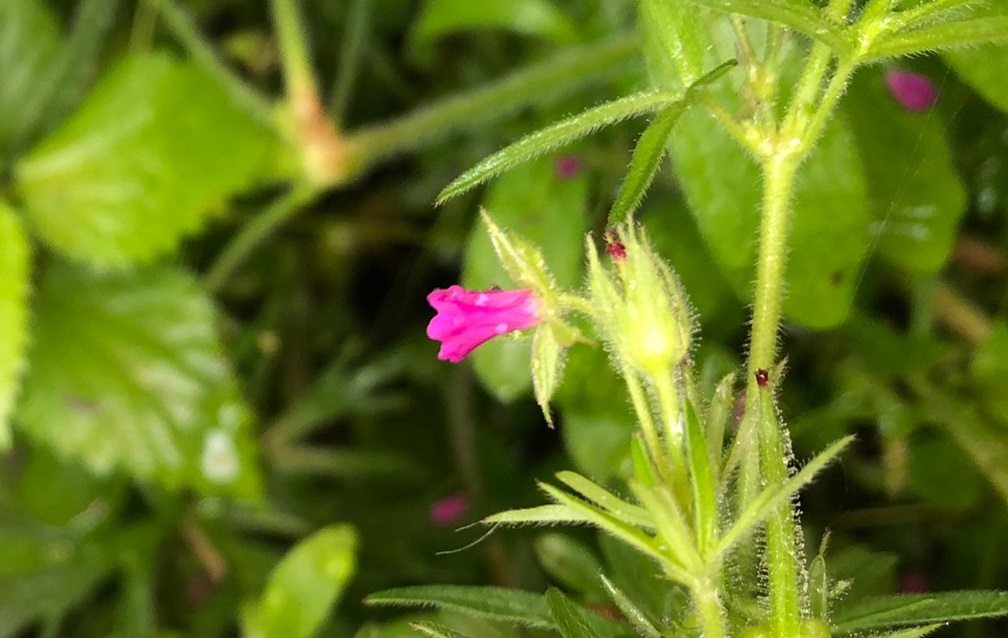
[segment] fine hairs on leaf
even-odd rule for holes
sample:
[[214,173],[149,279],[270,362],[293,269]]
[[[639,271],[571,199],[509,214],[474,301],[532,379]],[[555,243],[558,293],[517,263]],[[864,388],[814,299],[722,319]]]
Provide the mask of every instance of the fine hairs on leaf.
[[[534,159],[591,134],[600,129],[643,114],[665,110],[690,99],[690,90],[680,93],[671,93],[664,91],[646,91],[608,102],[533,133],[483,160],[454,180],[439,193],[436,199],[436,205],[442,204],[448,200],[472,189],[524,162]],[[735,61],[730,61],[717,67],[701,78],[690,88],[703,86],[717,80],[735,66]]]

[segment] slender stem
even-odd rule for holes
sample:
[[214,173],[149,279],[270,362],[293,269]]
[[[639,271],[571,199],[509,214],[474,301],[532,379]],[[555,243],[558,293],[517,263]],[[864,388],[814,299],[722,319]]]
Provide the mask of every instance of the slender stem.
[[645,444],[648,449],[650,457],[655,468],[664,473],[669,464],[665,461],[665,456],[661,446],[657,428],[652,415],[650,405],[639,379],[634,371],[627,365],[623,363],[621,372],[626,384],[643,436]]
[[241,263],[267,238],[281,225],[299,211],[301,207],[311,201],[316,195],[315,189],[306,185],[297,185],[243,227],[236,237],[223,249],[204,277],[204,283],[210,291],[218,291]]
[[809,153],[818,139],[833,113],[838,102],[846,88],[856,65],[851,61],[843,61],[839,65],[832,77],[820,101],[817,109],[806,126],[800,151],[803,155]]
[[360,151],[358,160],[364,168],[389,157],[415,149],[439,140],[460,129],[471,128],[530,104],[536,104],[609,75],[617,68],[639,56],[639,44],[636,36],[618,36],[608,40],[576,49],[548,61],[517,72],[497,82],[465,94],[448,98],[392,121],[370,126],[353,134],[348,141]]
[[708,576],[696,580],[691,587],[691,595],[696,607],[696,612],[702,631],[703,638],[723,638],[725,634],[724,614],[718,591],[717,584]]
[[[801,617],[800,601],[802,597],[796,523],[793,508],[789,503],[773,511],[766,524],[766,564],[768,573],[771,634],[775,636],[797,636]],[[760,430],[760,458],[763,477],[768,486],[781,485],[787,480],[789,473],[787,460],[790,454],[790,447],[780,426],[769,388],[756,388],[749,395],[758,405],[752,407],[759,410]],[[752,381],[750,388],[756,384]]]
[[315,77],[310,61],[305,33],[297,0],[272,0],[271,4],[279,45],[288,99],[294,105],[307,101],[317,101],[318,97]]
[[990,335],[992,322],[986,314],[958,292],[947,284],[939,282],[934,287],[931,298],[935,314],[942,323],[974,345],[978,345],[985,341]]
[[276,123],[272,106],[268,101],[230,70],[218,56],[193,23],[190,17],[171,0],[142,0],[159,12],[165,23],[187,51],[194,62],[198,65],[209,75],[219,81],[224,88],[229,92],[236,102],[257,119],[272,126]]
[[775,362],[777,334],[781,313],[781,305],[791,210],[791,201],[799,158],[793,155],[779,154],[767,159],[763,167],[764,187],[754,305],[748,366],[751,380],[758,369],[770,370]]

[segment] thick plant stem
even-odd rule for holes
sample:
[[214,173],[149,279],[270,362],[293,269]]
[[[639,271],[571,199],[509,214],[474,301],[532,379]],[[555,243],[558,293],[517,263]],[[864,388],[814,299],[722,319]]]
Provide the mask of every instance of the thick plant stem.
[[691,595],[696,608],[697,617],[702,630],[702,638],[725,638],[725,631],[723,611],[716,583],[712,581],[710,577],[705,577],[696,581],[691,588]]
[[[768,418],[765,402],[770,402],[770,392],[756,383],[756,375],[773,369],[775,361],[778,329],[780,320],[792,197],[800,156],[779,152],[764,161],[764,193],[750,351],[747,411],[757,411],[760,467],[767,486],[779,485],[787,479],[786,452],[776,417]],[[800,613],[799,570],[792,508],[785,504],[767,522],[766,537],[766,557],[769,582],[770,621],[773,636],[796,636],[799,629]]]
[[763,167],[764,187],[757,269],[757,274],[748,364],[750,381],[759,369],[769,370],[775,362],[777,334],[781,313],[781,302],[787,252],[787,240],[790,223],[791,201],[799,158],[789,154],[776,154],[767,159]]

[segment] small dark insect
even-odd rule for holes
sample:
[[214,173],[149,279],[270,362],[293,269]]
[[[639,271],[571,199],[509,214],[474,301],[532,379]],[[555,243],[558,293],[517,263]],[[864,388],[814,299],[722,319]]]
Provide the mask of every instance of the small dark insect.
[[766,388],[769,384],[769,372],[765,369],[758,369],[755,374],[755,378],[757,383],[760,388]]

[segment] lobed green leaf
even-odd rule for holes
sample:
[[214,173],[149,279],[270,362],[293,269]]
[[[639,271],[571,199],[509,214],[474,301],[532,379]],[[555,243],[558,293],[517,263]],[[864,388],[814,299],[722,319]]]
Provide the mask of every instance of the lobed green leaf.
[[92,90],[81,108],[16,167],[16,176],[27,214],[40,238],[54,249],[74,259],[105,267],[121,267],[148,261],[174,250],[182,238],[198,231],[213,213],[221,209],[227,198],[261,178],[278,147],[275,133],[252,119],[213,80],[191,64],[178,62],[163,53],[127,57]]
[[250,426],[250,410],[244,402],[216,330],[216,313],[210,300],[191,275],[170,267],[150,268],[135,272],[98,274],[60,262],[49,263],[37,293],[30,369],[26,377],[14,421],[24,433],[69,458],[79,460],[98,474],[122,470],[143,481],[153,481],[168,489],[195,488],[201,492],[253,497],[259,494],[259,478]]

